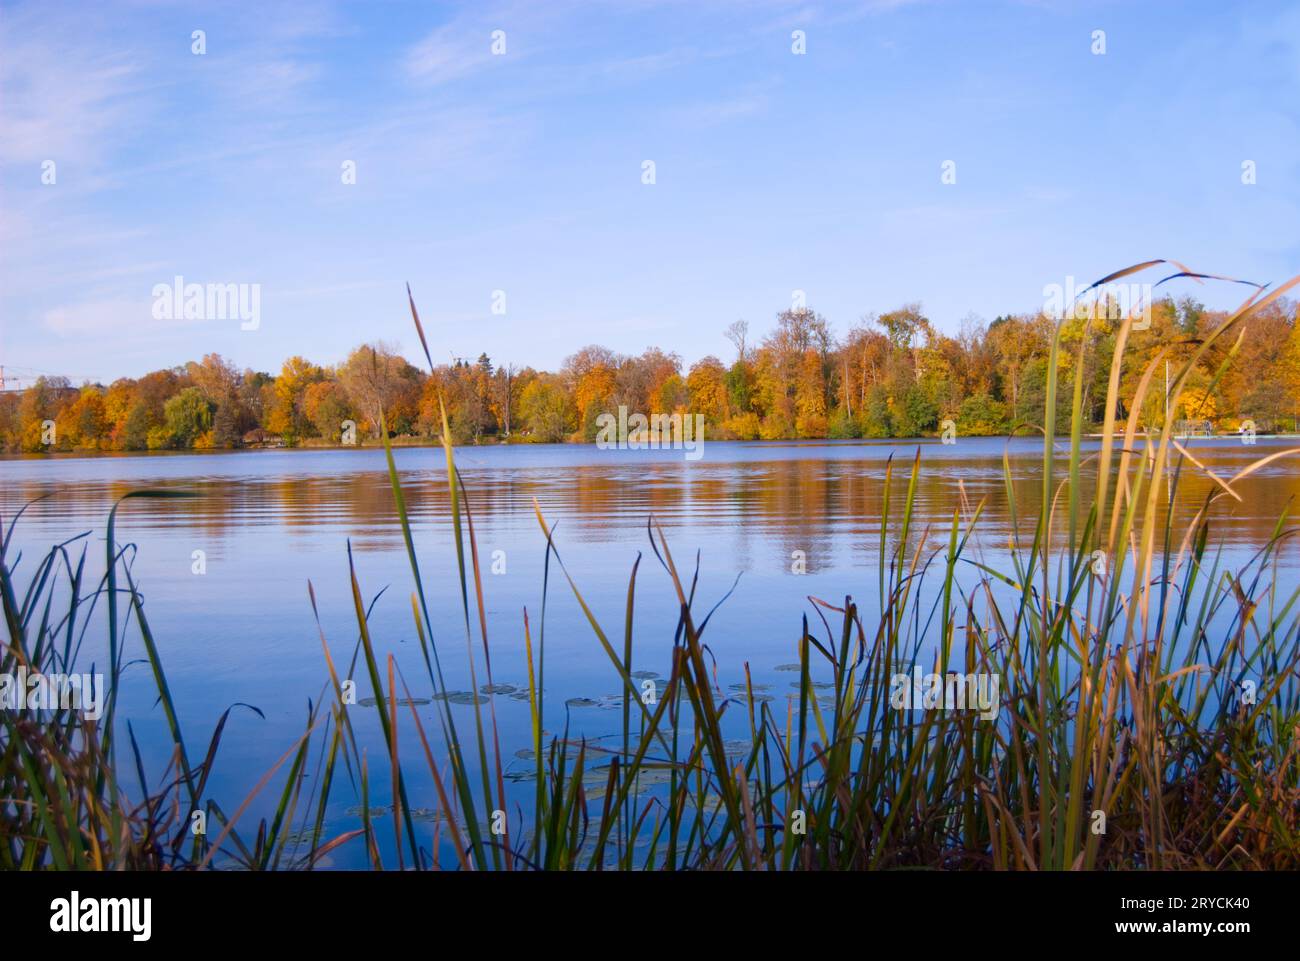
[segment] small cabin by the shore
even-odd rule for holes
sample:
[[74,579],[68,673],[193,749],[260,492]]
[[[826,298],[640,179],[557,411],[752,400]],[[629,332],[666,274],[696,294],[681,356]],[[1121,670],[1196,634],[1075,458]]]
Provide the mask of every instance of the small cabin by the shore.
[[261,428],[256,428],[244,434],[241,441],[245,447],[277,448],[285,446],[282,436],[265,430]]

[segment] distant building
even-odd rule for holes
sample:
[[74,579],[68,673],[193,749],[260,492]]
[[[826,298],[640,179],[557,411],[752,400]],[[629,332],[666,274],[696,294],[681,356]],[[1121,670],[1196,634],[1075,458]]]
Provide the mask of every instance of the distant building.
[[279,435],[259,427],[249,431],[243,435],[242,442],[245,447],[277,448],[285,446],[283,438]]
[[1211,421],[1206,419],[1180,419],[1175,422],[1175,434],[1180,437],[1211,437],[1215,435],[1214,427]]

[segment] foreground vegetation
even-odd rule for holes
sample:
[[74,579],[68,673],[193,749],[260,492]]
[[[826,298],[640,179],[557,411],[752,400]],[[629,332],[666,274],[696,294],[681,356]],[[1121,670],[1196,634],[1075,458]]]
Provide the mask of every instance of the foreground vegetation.
[[[61,378],[40,378],[23,393],[0,393],[0,447],[10,451],[207,449],[269,443],[291,446],[339,443],[347,422],[356,424],[356,443],[377,437],[381,410],[388,433],[403,438],[441,439],[443,405],[452,442],[595,440],[598,416],[624,406],[633,412],[701,414],[710,439],[913,437],[935,432],[950,418],[963,436],[1006,434],[1020,422],[1043,426],[1049,376],[1057,379],[1054,430],[1069,430],[1071,393],[1077,376],[1081,389],[1081,413],[1088,430],[1099,429],[1105,420],[1109,373],[1123,318],[1114,299],[1102,296],[1058,325],[1042,314],[999,317],[988,325],[969,319],[955,337],[940,333],[916,304],[872,316],[837,338],[824,317],[805,307],[781,312],[770,334],[752,343],[747,325],[739,321],[726,331],[737,351],[730,367],[710,355],[684,371],[681,357],[654,347],[632,358],[593,344],[574,353],[557,373],[494,365],[487,356],[421,371],[382,343],[359,347],[335,367],[291,356],[277,374],[238,369],[218,355],[141,377],[75,388]],[[1140,374],[1157,355],[1190,369],[1166,402],[1163,382],[1140,403],[1143,425],[1161,422],[1169,405],[1180,418],[1210,421],[1223,432],[1251,419],[1259,431],[1296,430],[1295,397],[1300,390],[1300,335],[1296,304],[1282,298],[1257,311],[1237,364],[1215,379],[1229,345],[1217,340],[1201,355],[1194,348],[1228,319],[1189,297],[1155,299],[1153,289],[1125,339],[1118,401],[1121,418],[1134,404]]]
[[[1053,332],[1042,409],[1068,408],[1068,440],[1044,417],[1041,510],[1037,517],[1018,514],[1008,463],[1005,487],[1015,521],[1010,564],[991,564],[977,538],[983,503],[959,503],[947,530],[914,530],[912,509],[920,462],[888,471],[875,585],[880,617],[867,620],[855,599],[817,601],[798,642],[798,705],[779,715],[753,691],[715,689],[705,635],[726,619],[725,606],[704,610],[657,523],[647,524],[653,553],[679,612],[668,684],[651,704],[631,671],[641,563],[632,566],[622,631],[599,624],[569,576],[540,506],[536,517],[547,538],[547,578],[575,596],[626,695],[618,745],[544,733],[563,713],[545,700],[545,611],[517,638],[490,638],[470,492],[459,482],[446,407],[440,407],[462,608],[457,623],[470,655],[470,690],[492,683],[492,645],[522,644],[528,660],[535,795],[522,819],[508,812],[493,699],[474,705],[472,726],[458,724],[446,700],[435,700],[435,724],[428,729],[395,662],[377,658],[358,576],[350,578],[359,634],[353,658],[336,662],[321,636],[329,696],[314,705],[303,735],[233,812],[206,796],[226,717],[200,752],[184,739],[128,559],[108,518],[106,576],[96,585],[84,584],[85,554],[62,544],[35,566],[25,589],[16,584],[11,522],[0,555],[0,585],[9,640],[1,668],[71,671],[86,633],[106,615],[110,676],[120,677],[130,624],[152,669],[175,749],[163,771],[149,770],[112,698],[98,723],[71,711],[4,714],[0,737],[0,866],[11,868],[307,868],[344,846],[360,847],[371,867],[490,869],[1261,869],[1300,868],[1300,777],[1296,769],[1300,652],[1299,589],[1285,589],[1273,576],[1280,548],[1295,532],[1281,517],[1273,536],[1241,568],[1226,568],[1211,531],[1214,516],[1252,474],[1294,451],[1276,451],[1215,484],[1188,525],[1177,528],[1162,495],[1198,462],[1177,443],[1175,409],[1149,430],[1142,415],[1166,359],[1177,359],[1172,388],[1181,397],[1210,358],[1221,357],[1205,385],[1209,397],[1248,342],[1249,329],[1299,279],[1255,295],[1206,335],[1158,350],[1130,383],[1128,350],[1133,316],[1118,324],[1106,376],[1100,451],[1085,455],[1086,384],[1076,377],[1064,392],[1059,370],[1084,369],[1087,335],[1066,350],[1064,329]],[[996,675],[1001,696],[995,721],[964,711],[900,711],[890,706],[891,676],[914,667]],[[448,692],[435,637],[447,634],[426,605],[419,558],[390,448],[388,470],[413,577],[411,608],[427,675],[416,687]],[[363,716],[346,694],[354,677],[369,685],[389,757],[369,760],[357,745]],[[410,797],[398,743],[417,743],[435,789],[431,798]],[[245,826],[239,816],[261,789],[280,791],[275,817]],[[361,807],[356,828],[328,833],[327,807],[341,796]],[[195,810],[206,813],[211,829],[201,836],[189,830]],[[61,579],[71,599],[63,611],[52,604]],[[817,668],[830,668],[831,687],[812,685]],[[728,734],[737,722],[749,733],[739,748]],[[1159,266],[1154,262],[1119,271],[1109,281]]]

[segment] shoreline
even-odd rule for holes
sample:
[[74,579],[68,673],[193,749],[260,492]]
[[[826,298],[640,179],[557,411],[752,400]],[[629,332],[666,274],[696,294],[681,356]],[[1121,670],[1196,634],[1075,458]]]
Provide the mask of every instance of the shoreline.
[[[383,451],[382,441],[351,445],[333,444],[316,444],[292,446],[257,446],[172,450],[99,451],[83,450],[52,451],[41,453],[0,453],[0,462],[23,462],[44,459],[58,460],[114,458],[174,457],[268,453],[300,453],[338,451]],[[797,438],[762,440],[716,439],[706,443],[734,445],[861,446],[893,446],[919,444],[944,446],[939,435],[892,438]],[[523,443],[517,442],[453,445],[454,450],[472,450],[503,447],[580,449],[596,447],[594,442]],[[436,440],[404,441],[394,438],[389,442],[394,449],[443,449],[442,443]],[[1181,442],[1205,441],[1222,442],[1238,440],[1240,436],[1231,432],[1209,436],[1174,436]],[[1032,434],[967,435],[966,440],[1040,440]],[[1300,433],[1259,433],[1257,438],[1272,440],[1300,440]],[[1082,433],[1083,440],[1102,440],[1104,435],[1100,433]],[[1058,437],[1058,443],[1065,443],[1069,439]]]

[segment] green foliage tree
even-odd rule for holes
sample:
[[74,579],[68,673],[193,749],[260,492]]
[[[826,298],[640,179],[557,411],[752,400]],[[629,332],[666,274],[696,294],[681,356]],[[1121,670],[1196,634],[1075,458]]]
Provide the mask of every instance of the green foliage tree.
[[535,442],[558,443],[563,441],[574,431],[576,424],[576,412],[572,402],[557,378],[539,378],[528,385],[523,392],[520,402],[522,419]]
[[212,428],[213,420],[212,404],[204,398],[202,391],[195,387],[187,387],[164,404],[164,428],[166,432],[166,441],[160,446],[181,449],[193,447],[198,440]]

